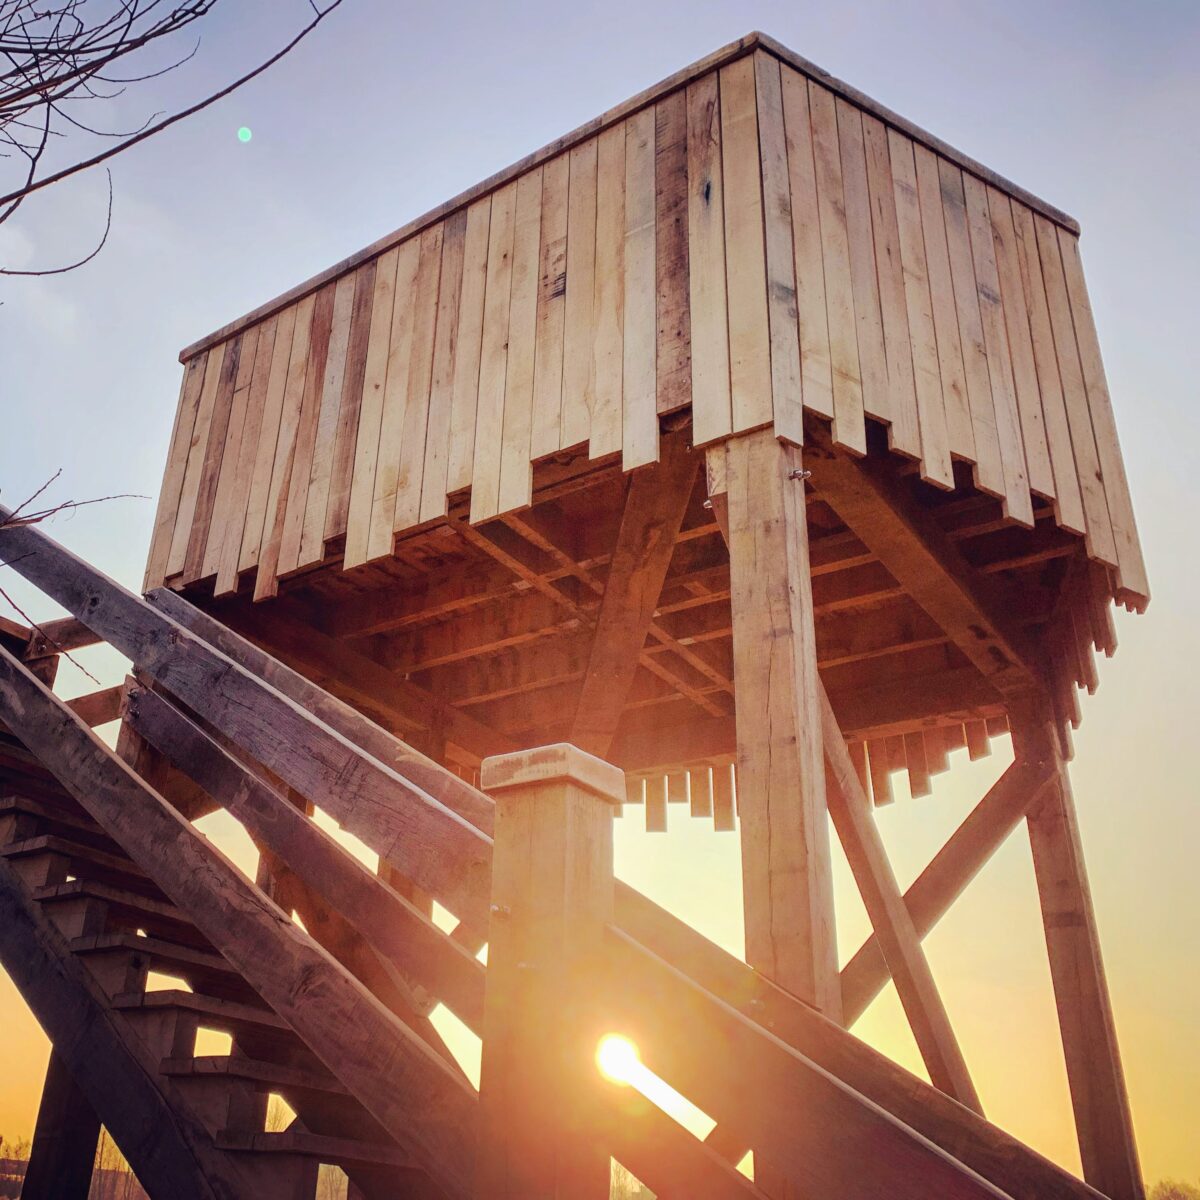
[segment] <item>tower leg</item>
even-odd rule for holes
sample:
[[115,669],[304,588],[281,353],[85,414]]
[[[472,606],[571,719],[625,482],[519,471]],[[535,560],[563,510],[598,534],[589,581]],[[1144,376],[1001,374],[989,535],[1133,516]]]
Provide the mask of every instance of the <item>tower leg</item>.
[[740,816],[747,961],[779,985],[840,1021],[840,992],[837,968],[831,867],[805,501],[800,451],[779,442],[769,429],[733,439],[725,445],[738,760],[738,800]]
[[22,1196],[34,1200],[87,1200],[100,1129],[99,1121],[62,1059],[52,1049],[47,1069]]
[[1085,1181],[1113,1200],[1145,1200],[1128,1098],[1067,766],[1061,755],[1055,731],[1049,720],[1013,723],[1014,742],[1018,755],[1046,757],[1056,768],[1057,781],[1030,810],[1027,820],[1076,1127]]

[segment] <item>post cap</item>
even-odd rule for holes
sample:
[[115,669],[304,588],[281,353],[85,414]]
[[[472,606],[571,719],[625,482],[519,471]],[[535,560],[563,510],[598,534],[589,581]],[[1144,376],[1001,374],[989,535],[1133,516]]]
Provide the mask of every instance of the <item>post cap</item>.
[[489,793],[532,784],[567,781],[585,789],[617,806],[625,801],[625,775],[621,769],[568,743],[560,743],[486,758],[481,763],[480,787]]

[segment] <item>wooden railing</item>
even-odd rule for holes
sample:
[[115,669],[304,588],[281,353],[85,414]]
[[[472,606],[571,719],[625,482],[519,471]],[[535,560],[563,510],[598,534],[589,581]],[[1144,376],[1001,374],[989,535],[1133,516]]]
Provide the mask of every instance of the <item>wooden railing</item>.
[[[1096,1197],[1092,1190],[949,1097],[908,1074],[612,877],[611,818],[625,788],[617,770],[568,747],[487,761],[484,776],[501,797],[501,826],[494,801],[169,591],[134,596],[33,528],[0,525],[0,556],[136,665],[125,711],[126,727],[239,819],[255,839],[305,881],[420,993],[443,1003],[484,1039],[481,1124],[472,1090],[425,1042],[379,1008],[357,979],[321,955],[295,926],[282,930],[255,888],[209,850],[151,786],[128,770],[12,655],[0,649],[0,716],[189,915],[448,1195],[510,1195],[527,1185],[539,1194],[607,1195],[607,1155],[615,1155],[659,1195],[731,1197],[765,1194],[733,1167],[752,1148],[760,1181],[784,1179],[805,1193],[846,1197]],[[630,1036],[649,1067],[717,1122],[719,1134],[702,1143],[658,1109],[601,1080],[593,1060],[599,1032]],[[292,803],[287,788],[325,811],[461,920],[452,936],[350,854]],[[1044,782],[1031,767],[1004,778],[1000,795],[1037,790]],[[962,883],[944,871],[925,899],[931,909]],[[515,823],[535,821],[541,841],[533,864],[528,836],[510,836]],[[867,962],[860,987],[868,988],[880,969]],[[488,942],[487,969],[474,955]]]

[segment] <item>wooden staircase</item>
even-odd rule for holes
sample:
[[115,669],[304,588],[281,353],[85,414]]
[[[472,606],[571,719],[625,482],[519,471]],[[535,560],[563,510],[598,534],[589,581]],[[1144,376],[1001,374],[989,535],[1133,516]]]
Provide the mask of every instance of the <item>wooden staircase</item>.
[[[119,753],[112,753],[62,701],[0,644],[0,719],[9,728],[0,760],[0,956],[52,1040],[59,1060],[154,1197],[311,1197],[318,1162],[339,1163],[365,1196],[571,1195],[543,1177],[529,1193],[495,1181],[494,1166],[517,1127],[494,1102],[514,1081],[488,1069],[489,1038],[521,1021],[520,994],[505,983],[531,964],[504,958],[519,912],[505,902],[517,862],[502,859],[493,800],[168,591],[136,597],[0,508],[0,556],[134,663]],[[563,972],[567,1011],[585,1010],[581,1029],[617,1028],[637,1040],[645,1063],[718,1122],[702,1143],[656,1108],[580,1069],[566,1081],[585,1097],[584,1153],[615,1156],[663,1198],[811,1195],[1082,1200],[1100,1195],[945,1094],[913,1077],[623,884],[611,882],[611,917],[583,931],[587,995]],[[190,823],[215,805],[228,809],[257,841],[266,869],[252,885]],[[438,1000],[484,1039],[483,1103],[451,1059],[427,1018]],[[388,875],[372,873],[309,817],[315,804],[380,854]],[[449,936],[395,882],[401,877],[461,918]],[[612,768],[590,759],[592,778],[567,780],[580,804],[595,803]],[[263,1126],[268,1095],[281,1095],[298,1115],[294,1127],[270,1134]],[[223,1029],[233,1040],[228,1056],[195,1057],[197,1028]],[[543,1099],[539,1137],[557,1147],[565,1116]],[[1046,782],[1036,763],[1019,765],[1008,785],[1036,790]],[[734,1168],[749,1148],[764,1166],[757,1186]],[[188,989],[146,991],[150,971],[186,981]],[[540,1065],[531,1059],[516,1068],[536,1090]],[[567,860],[585,849],[567,837],[553,851]],[[590,1069],[594,1041],[571,1050]],[[485,942],[493,949],[486,969],[475,955]]]

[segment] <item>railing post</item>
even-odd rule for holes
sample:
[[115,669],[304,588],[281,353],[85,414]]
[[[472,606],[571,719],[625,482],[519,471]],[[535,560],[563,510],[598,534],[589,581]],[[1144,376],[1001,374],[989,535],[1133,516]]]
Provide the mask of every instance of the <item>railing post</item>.
[[481,1137],[477,1194],[484,1200],[514,1200],[518,1197],[608,1200],[611,1164],[596,1115],[602,1084],[593,1058],[602,1029],[596,1026],[590,1000],[599,971],[596,957],[613,907],[612,810],[625,797],[622,771],[569,745],[561,744],[484,759],[480,784],[497,800],[481,1087]]

